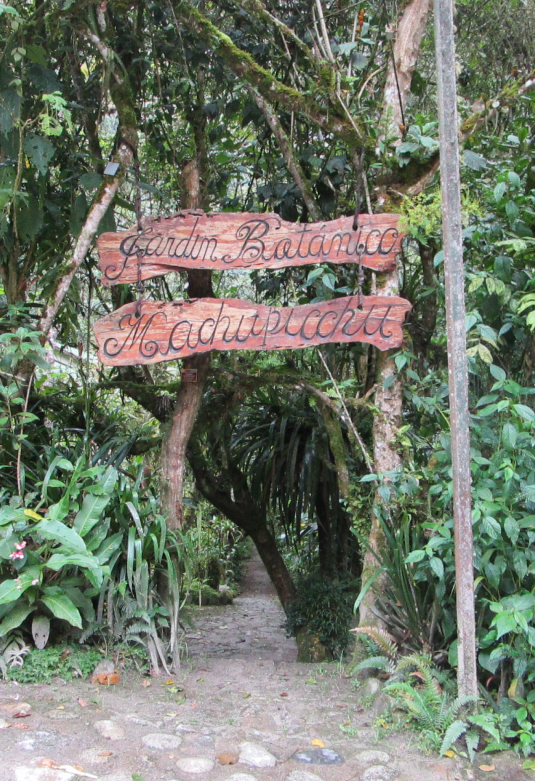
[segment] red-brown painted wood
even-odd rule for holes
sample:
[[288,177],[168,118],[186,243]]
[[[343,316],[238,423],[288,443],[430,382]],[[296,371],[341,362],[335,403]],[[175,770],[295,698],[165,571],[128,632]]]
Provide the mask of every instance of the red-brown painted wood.
[[402,324],[411,304],[402,298],[373,296],[363,297],[360,310],[357,295],[319,303],[285,308],[270,307],[236,299],[198,299],[168,303],[149,301],[141,301],[139,317],[136,317],[136,303],[128,304],[97,321],[94,329],[99,348],[98,358],[106,365],[124,365],[149,364],[176,359],[211,350],[267,350],[303,348],[333,342],[368,342],[383,350],[400,347],[403,339]]
[[281,268],[327,262],[339,264],[359,261],[359,247],[363,249],[362,260],[363,266],[382,272],[392,269],[401,247],[402,234],[398,230],[399,215],[391,214],[359,215],[357,231],[353,231],[353,217],[343,217],[327,222],[307,224],[285,222],[275,214],[233,213],[220,213],[208,214],[197,211],[184,211],[172,217],[144,220],[142,234],[134,227],[124,232],[102,234],[97,241],[103,285],[138,282],[138,272],[142,280],[182,269]]

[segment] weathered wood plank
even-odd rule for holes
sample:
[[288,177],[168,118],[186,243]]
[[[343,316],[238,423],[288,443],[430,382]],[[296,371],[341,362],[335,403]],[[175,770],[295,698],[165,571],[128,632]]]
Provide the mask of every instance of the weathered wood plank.
[[139,235],[136,226],[124,232],[102,234],[97,240],[103,284],[134,283],[138,281],[138,251],[141,280],[163,275],[182,268],[208,269],[253,268],[281,268],[327,262],[339,264],[358,261],[359,248],[363,248],[362,261],[364,266],[382,272],[393,268],[403,237],[398,228],[399,215],[391,214],[359,215],[357,231],[352,230],[353,217],[343,217],[327,222],[307,224],[285,222],[275,214],[231,213],[206,214],[202,212],[186,211],[169,218],[148,219],[143,222],[143,231]]
[[358,308],[358,296],[350,296],[320,303],[284,308],[270,307],[236,299],[198,299],[168,303],[149,301],[142,301],[138,318],[135,303],[128,304],[97,321],[94,330],[99,347],[98,358],[106,365],[148,364],[171,360],[210,350],[269,350],[302,348],[333,342],[368,342],[383,350],[400,347],[403,339],[402,324],[411,304],[402,298],[372,296],[362,297],[362,309]]

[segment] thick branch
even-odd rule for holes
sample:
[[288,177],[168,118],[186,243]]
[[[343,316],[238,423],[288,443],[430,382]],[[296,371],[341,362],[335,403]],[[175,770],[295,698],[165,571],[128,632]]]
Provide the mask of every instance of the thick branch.
[[420,51],[422,38],[424,33],[431,5],[430,0],[412,0],[405,9],[399,22],[396,38],[393,48],[393,57],[390,57],[384,94],[384,103],[388,128],[388,137],[397,139],[400,144],[403,131],[403,118],[413,74]]
[[291,146],[290,141],[283,128],[278,118],[272,108],[257,91],[250,87],[249,91],[251,95],[264,115],[269,125],[279,144],[287,167],[298,187],[304,202],[310,215],[315,222],[321,221],[321,213],[319,208],[315,201],[311,186],[304,173],[297,159],[294,155]]
[[[462,144],[494,118],[498,112],[505,108],[512,106],[517,99],[535,89],[535,71],[531,71],[527,79],[509,83],[504,87],[499,96],[486,102],[483,107],[474,112],[461,123],[460,132],[460,143]],[[425,173],[421,175],[418,180],[405,190],[407,195],[414,196],[423,192],[430,183],[440,166],[439,154],[438,152],[429,159]]]
[[[60,307],[69,289],[75,274],[85,257],[98,230],[100,224],[115,196],[127,169],[132,163],[134,152],[138,145],[137,125],[134,107],[134,100],[127,74],[114,74],[114,78],[110,80],[110,92],[119,116],[118,149],[115,158],[120,167],[116,175],[107,179],[98,194],[90,210],[74,247],[71,257],[66,264],[65,271],[59,278],[52,299],[47,305],[38,326],[45,338],[48,334]],[[91,31],[85,30],[83,34],[96,45],[107,65],[113,54],[110,48]]]
[[192,5],[186,0],[175,0],[174,9],[176,14],[192,32],[212,48],[235,74],[257,89],[264,98],[270,102],[278,101],[292,111],[300,112],[326,131],[332,133],[352,147],[359,147],[362,143],[358,133],[346,117],[340,116],[338,106],[331,105],[327,109],[315,100],[284,84],[276,79],[269,71],[257,64],[253,58],[234,44],[229,36],[223,33]]

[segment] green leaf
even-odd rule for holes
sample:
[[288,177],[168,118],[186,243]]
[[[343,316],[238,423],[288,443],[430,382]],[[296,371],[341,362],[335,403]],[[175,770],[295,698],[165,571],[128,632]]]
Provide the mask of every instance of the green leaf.
[[424,550],[415,550],[410,553],[405,559],[406,564],[416,563],[422,561],[426,555]]
[[497,631],[497,639],[510,632],[517,630],[517,621],[511,612],[504,612],[497,615],[493,620],[491,625],[496,627]]
[[4,580],[0,586],[0,604],[6,604],[18,600],[22,593],[22,588],[20,583],[16,580]]
[[50,140],[43,136],[34,133],[28,135],[24,141],[24,151],[32,164],[39,172],[42,175],[46,174],[55,151],[54,146]]
[[473,170],[478,171],[483,170],[487,168],[487,160],[482,156],[470,150],[464,150],[464,161],[467,166]]
[[33,581],[41,579],[41,567],[37,566],[32,566],[24,570],[17,579],[4,580],[0,585],[0,604],[6,604],[17,600],[25,590],[29,588],[33,583]]
[[106,564],[113,553],[119,548],[122,543],[124,536],[123,532],[119,532],[104,540],[100,548],[96,550],[94,554],[100,564]]
[[432,557],[430,560],[430,564],[431,568],[436,576],[441,580],[443,579],[444,575],[444,565],[441,559],[437,557]]
[[117,480],[117,471],[113,468],[108,468],[102,481],[97,484],[98,492],[87,494],[84,499],[82,506],[75,519],[73,527],[81,537],[85,537],[93,527],[99,520],[105,508],[110,500],[112,492]]
[[535,412],[529,407],[525,405],[521,404],[514,404],[513,407],[520,417],[529,422],[535,421]]
[[35,610],[35,606],[30,606],[26,603],[12,607],[14,608],[5,617],[0,624],[0,637],[3,637],[11,631],[19,626],[26,618],[30,614]]
[[46,594],[41,597],[40,601],[48,607],[55,617],[65,620],[72,625],[82,629],[82,619],[79,611],[70,599],[63,593],[59,589],[51,588],[46,590]]
[[512,171],[508,173],[508,179],[510,184],[517,189],[521,188],[521,181],[519,176],[516,172]]
[[501,381],[505,381],[507,376],[505,371],[500,367],[495,364],[489,365],[489,372],[496,380]]
[[505,183],[503,182],[499,182],[494,189],[494,197],[497,202],[498,202],[504,197],[507,188]]
[[67,547],[78,551],[85,552],[86,548],[84,541],[77,532],[59,521],[54,521],[47,520],[38,522],[33,529],[46,539],[50,539],[60,543]]
[[78,566],[85,569],[98,569],[100,565],[94,556],[87,554],[74,553],[70,554],[56,553],[50,557],[45,566],[56,571],[68,566]]
[[510,448],[515,448],[517,441],[519,432],[515,426],[512,423],[508,422],[504,424],[502,431],[502,440],[505,447]]

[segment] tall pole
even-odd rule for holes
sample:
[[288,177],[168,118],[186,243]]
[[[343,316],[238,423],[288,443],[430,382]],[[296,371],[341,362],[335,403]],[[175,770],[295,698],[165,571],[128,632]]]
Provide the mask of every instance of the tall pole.
[[477,685],[472,524],[471,519],[471,488],[467,361],[466,348],[464,284],[458,127],[453,10],[453,0],[434,0],[439,118],[443,229],[450,412],[452,448],[456,585],[458,640],[458,691],[460,696],[477,696]]

